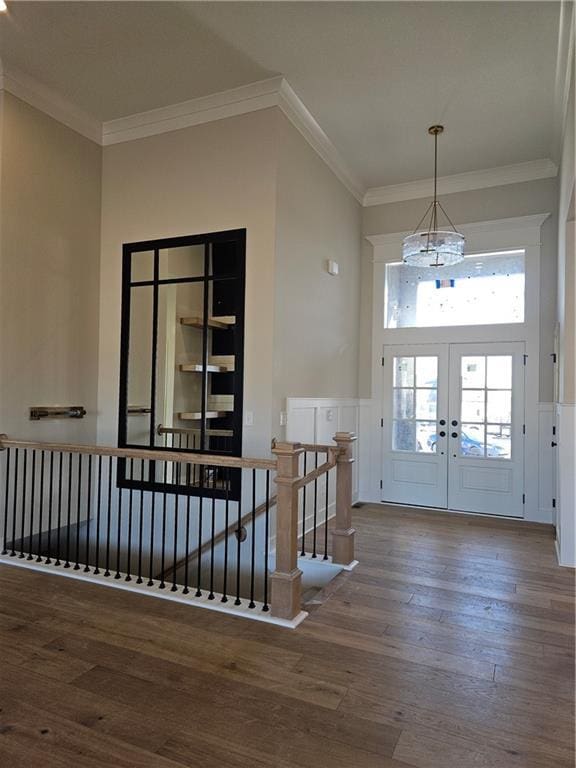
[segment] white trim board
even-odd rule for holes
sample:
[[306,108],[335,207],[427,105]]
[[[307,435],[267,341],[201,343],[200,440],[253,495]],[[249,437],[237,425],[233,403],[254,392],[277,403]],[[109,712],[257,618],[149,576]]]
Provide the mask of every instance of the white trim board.
[[106,577],[102,574],[86,573],[82,571],[64,570],[45,563],[30,562],[12,558],[8,555],[0,555],[0,565],[19,567],[55,576],[74,579],[92,584],[109,587],[189,605],[193,607],[202,608],[242,618],[276,625],[291,629],[295,629],[308,615],[307,611],[302,611],[292,620],[284,619],[272,616],[270,612],[262,613],[262,603],[256,602],[256,608],[252,609],[247,608],[248,599],[243,600],[246,605],[236,606],[231,599],[226,603],[221,603],[221,594],[215,593],[216,599],[209,600],[207,594],[196,598],[192,592],[186,595],[180,590],[174,593],[170,589],[160,590],[156,584],[152,587],[148,587],[145,583],[138,584],[135,579],[129,582],[125,580],[126,574],[122,573],[120,579],[116,579],[112,576]]
[[[105,146],[122,143],[273,107],[278,107],[359,203],[365,207],[406,200],[429,197],[432,189],[432,179],[427,179],[366,189],[364,183],[351,168],[317,121],[285,78],[278,76],[172,105],[101,122],[66,99],[55,90],[0,60],[0,91],[5,90],[100,145]],[[438,178],[440,194],[446,194],[528,181],[557,176],[557,165],[547,157],[527,162],[447,176]]]
[[280,76],[259,81],[225,91],[108,121],[101,122],[77,107],[54,90],[24,73],[8,65],[0,59],[0,91],[5,90],[100,145],[105,146],[139,139],[277,106],[360,204],[366,187],[349,167],[337,149],[285,78]]
[[[559,168],[549,157],[536,160],[510,165],[472,171],[438,178],[438,194],[443,195],[531,181],[539,179],[556,177]],[[429,178],[405,183],[366,189],[363,199],[363,206],[367,207],[421,198],[432,197],[433,179]]]

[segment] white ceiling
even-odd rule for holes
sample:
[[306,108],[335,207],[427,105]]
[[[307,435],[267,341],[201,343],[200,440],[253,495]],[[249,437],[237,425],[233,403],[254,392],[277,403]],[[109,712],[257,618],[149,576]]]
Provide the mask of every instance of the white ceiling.
[[101,122],[233,88],[282,73],[367,188],[430,177],[433,145],[425,130],[437,121],[447,125],[440,147],[440,175],[448,175],[554,156],[553,103],[560,3],[552,2],[143,2],[9,2],[10,13],[0,19],[0,52],[3,59],[55,90]]

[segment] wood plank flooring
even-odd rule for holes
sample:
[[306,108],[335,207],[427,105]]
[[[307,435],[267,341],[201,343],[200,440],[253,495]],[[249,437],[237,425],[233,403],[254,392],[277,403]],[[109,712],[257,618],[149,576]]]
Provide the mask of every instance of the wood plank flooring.
[[295,631],[7,566],[0,566],[0,767],[5,768],[176,768],[181,767],[228,768],[574,768],[574,571],[557,567],[551,528],[497,520],[368,505],[354,511],[359,565],[354,572],[340,575],[311,607],[311,616]]

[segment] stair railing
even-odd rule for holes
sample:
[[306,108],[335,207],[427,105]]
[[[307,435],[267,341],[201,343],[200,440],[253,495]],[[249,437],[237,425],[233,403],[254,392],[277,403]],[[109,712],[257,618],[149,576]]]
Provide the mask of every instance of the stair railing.
[[[353,433],[337,433],[334,446],[278,443],[272,449],[275,458],[257,459],[164,450],[129,449],[16,440],[0,435],[3,460],[0,470],[0,522],[2,526],[0,561],[67,575],[232,612],[294,626],[305,617],[301,604],[300,538],[324,539],[323,559],[349,566],[354,560],[354,531],[351,526]],[[321,482],[326,482],[325,509],[318,508],[318,492],[314,492],[314,509],[311,528],[304,515],[299,532],[299,502]],[[157,490],[146,490],[146,486],[121,487],[116,483],[118,462],[125,462],[127,480],[137,481],[155,476]],[[243,492],[239,499],[231,496],[233,472],[241,473]],[[183,483],[217,492],[199,496],[186,493]],[[302,471],[302,457],[311,452],[316,456],[314,469]],[[335,500],[329,504],[328,473],[336,473]],[[336,522],[332,534],[332,556],[328,554],[328,522],[333,516]],[[169,487],[175,477],[180,485]],[[327,459],[318,465],[318,455]]]

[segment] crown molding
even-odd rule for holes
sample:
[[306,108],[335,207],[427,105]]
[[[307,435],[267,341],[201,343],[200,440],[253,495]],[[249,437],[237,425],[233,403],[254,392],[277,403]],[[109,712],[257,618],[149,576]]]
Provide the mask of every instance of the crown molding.
[[[550,159],[545,158],[537,160],[516,164],[452,175],[438,178],[438,193],[443,195],[530,181],[539,179],[555,177],[558,171],[556,164]],[[421,198],[430,197],[433,186],[433,178],[400,184],[368,189],[363,197],[363,205],[366,207]]]
[[363,203],[365,188],[361,180],[351,170],[347,165],[339,152],[318,123],[292,88],[286,79],[282,78],[280,86],[278,106],[286,116],[359,203]]
[[283,77],[275,77],[206,96],[104,122],[102,128],[102,144],[106,146],[151,136],[252,112],[278,105],[278,97]]
[[552,154],[555,159],[561,158],[570,94],[574,72],[575,31],[576,13],[573,0],[561,0],[559,15],[557,54],[554,89],[554,136]]
[[279,108],[357,200],[362,203],[364,187],[347,166],[340,154],[305,105],[285,79],[279,76],[230,90],[103,123],[102,144],[106,146],[146,137],[273,107]]
[[32,78],[25,73],[0,60],[0,90],[4,90],[46,114],[75,131],[101,145],[102,129],[101,123],[85,112],[74,105],[52,89]]

